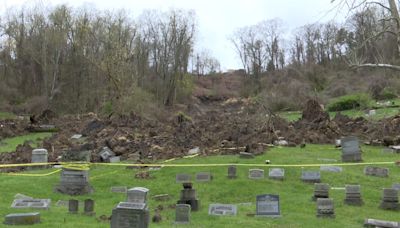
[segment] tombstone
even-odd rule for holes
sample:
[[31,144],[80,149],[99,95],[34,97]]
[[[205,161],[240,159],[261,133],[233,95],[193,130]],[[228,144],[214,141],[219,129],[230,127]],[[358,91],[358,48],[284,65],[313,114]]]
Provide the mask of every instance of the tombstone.
[[357,162],[362,161],[361,154],[361,150],[360,150],[358,138],[353,136],[349,136],[351,137],[346,137],[341,139],[342,155],[342,161],[345,162]]
[[116,156],[115,155],[115,154],[111,149],[107,147],[103,147],[99,154],[100,158],[100,160],[104,162],[108,162],[110,157]]
[[127,192],[127,198],[126,202],[137,203],[142,203],[146,204],[147,202],[147,195],[149,191],[149,189],[142,187],[136,187],[129,189]]
[[237,214],[237,207],[236,205],[228,204],[210,204],[209,207],[208,214],[211,215],[223,215],[221,216],[229,215],[236,216]]
[[69,213],[74,214],[78,213],[79,207],[79,202],[78,200],[70,199],[68,202],[68,209]]
[[199,182],[207,182],[211,181],[212,177],[211,173],[207,172],[200,172],[196,174],[196,181]]
[[254,154],[246,152],[240,152],[239,154],[239,158],[250,159],[254,158],[255,157]]
[[51,201],[50,199],[15,199],[12,204],[11,207],[13,208],[20,209],[25,208],[44,209],[46,210],[49,209]]
[[48,161],[48,151],[45,149],[34,149],[33,151],[32,149],[31,163],[47,163]]
[[176,177],[176,183],[182,183],[191,182],[191,175],[189,174],[177,174]]
[[320,181],[321,176],[319,171],[306,171],[302,170],[302,174],[301,179],[303,182],[312,183],[320,183],[321,179]]
[[81,195],[94,192],[92,186],[90,186],[89,181],[89,174],[87,170],[75,170],[71,169],[63,168],[61,173],[60,180],[60,184],[55,187],[55,191],[58,192],[65,194],[72,195]]
[[390,210],[398,210],[400,209],[399,205],[398,192],[397,190],[390,188],[384,188],[383,191],[382,198],[380,206],[381,209]]
[[318,217],[322,217],[335,218],[334,205],[333,199],[329,198],[318,198],[317,201],[317,212],[316,216]]
[[270,168],[269,171],[269,178],[272,179],[278,180],[282,180],[284,179],[284,175],[285,173],[283,168]]
[[190,222],[190,218],[191,206],[188,204],[176,204],[175,211],[176,209],[175,222],[176,223],[188,223]]
[[196,194],[196,190],[192,188],[192,183],[183,183],[183,190],[181,190],[180,198],[177,203],[178,204],[189,204],[191,207],[191,211],[196,211],[198,210],[200,206],[200,202],[197,198]]
[[116,193],[127,193],[127,189],[128,190],[126,186],[112,186],[110,190],[111,192]]
[[373,167],[368,166],[364,168],[364,174],[366,175],[380,177],[388,177],[389,173],[389,168]]
[[40,223],[40,213],[36,212],[32,212],[34,213],[15,213],[6,215],[5,218],[4,224],[7,225],[32,225],[38,223]]
[[120,162],[120,156],[112,156],[114,157],[110,157],[109,160],[110,163],[116,163]]
[[171,198],[169,194],[158,194],[160,195],[156,195],[152,196],[153,199],[157,201],[167,201],[171,199],[169,198]]
[[232,165],[228,166],[228,177],[229,179],[233,179],[237,178],[237,169],[235,165]]
[[94,208],[95,203],[94,200],[90,199],[86,199],[84,202],[84,214],[89,216],[93,216],[95,215]]
[[350,205],[360,206],[363,205],[363,201],[361,197],[361,189],[360,185],[346,185],[345,188],[345,196],[344,203]]
[[328,166],[322,165],[324,166],[320,166],[320,171],[333,172],[337,173],[338,172],[342,172],[343,170],[343,168],[338,166]]
[[377,227],[384,228],[398,228],[400,227],[400,223],[399,222],[389,221],[373,219],[365,219],[364,223],[364,227],[369,227],[373,228]]
[[248,174],[249,179],[263,179],[264,177],[264,170],[262,169],[249,169],[249,176]]
[[90,162],[91,158],[91,151],[89,150],[75,151],[77,150],[68,150],[63,152],[61,161],[66,162],[76,161],[83,162]]
[[394,183],[392,186],[392,188],[398,190],[396,191],[400,191],[400,183]]
[[280,206],[279,195],[268,194],[264,194],[262,195],[257,195],[256,198],[256,216],[275,217],[279,217],[281,216],[280,211]]
[[329,198],[329,190],[330,188],[328,184],[322,183],[315,183],[314,186],[314,193],[312,199],[314,201],[315,201],[319,198]]
[[75,134],[71,136],[71,139],[75,139],[76,140],[82,138],[82,134]]
[[150,217],[149,211],[146,204],[142,203],[121,202],[112,210],[111,223],[111,228],[129,228],[133,227],[138,228],[145,228],[149,227]]

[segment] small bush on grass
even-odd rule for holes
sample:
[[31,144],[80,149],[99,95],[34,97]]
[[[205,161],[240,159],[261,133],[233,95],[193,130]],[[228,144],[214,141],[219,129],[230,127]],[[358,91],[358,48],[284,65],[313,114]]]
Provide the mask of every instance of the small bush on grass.
[[340,111],[354,109],[361,109],[369,107],[372,101],[369,95],[364,93],[356,93],[358,94],[354,94],[342,96],[335,99],[330,102],[327,107],[328,111]]

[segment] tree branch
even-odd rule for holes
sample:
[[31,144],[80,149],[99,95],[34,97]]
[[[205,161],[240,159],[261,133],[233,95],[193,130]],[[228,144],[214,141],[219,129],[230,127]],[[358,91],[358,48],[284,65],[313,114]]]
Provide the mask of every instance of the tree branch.
[[364,63],[366,64],[350,65],[351,68],[384,68],[393,70],[400,71],[400,66],[396,65],[387,64],[383,64],[375,63],[377,64],[371,63]]

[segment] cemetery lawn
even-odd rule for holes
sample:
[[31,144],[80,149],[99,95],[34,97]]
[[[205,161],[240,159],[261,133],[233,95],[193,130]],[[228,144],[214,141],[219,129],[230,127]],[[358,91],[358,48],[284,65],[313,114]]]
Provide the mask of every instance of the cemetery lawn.
[[39,133],[31,133],[26,135],[14,137],[12,138],[7,138],[0,141],[0,153],[5,152],[10,152],[15,151],[16,147],[20,144],[22,144],[26,141],[29,141],[32,147],[36,147],[38,143],[44,139],[45,138],[49,137],[53,134],[52,133],[43,132]]
[[[197,157],[176,160],[162,164],[240,164],[255,164],[248,167],[244,166],[237,166],[238,179],[227,179],[227,166],[215,167],[164,167],[159,170],[149,171],[152,179],[135,179],[133,174],[147,169],[129,169],[119,166],[92,165],[90,172],[90,181],[96,191],[90,195],[78,196],[69,196],[53,192],[53,187],[59,182],[59,173],[42,177],[20,176],[10,176],[4,173],[0,174],[0,187],[1,191],[0,204],[0,215],[3,219],[6,214],[11,213],[40,211],[42,223],[33,227],[94,228],[110,227],[109,221],[103,221],[98,218],[102,215],[110,216],[113,208],[120,202],[125,200],[127,194],[110,192],[110,186],[146,187],[150,189],[149,205],[151,218],[154,214],[154,209],[161,204],[163,208],[161,214],[163,219],[161,223],[150,223],[150,227],[174,227],[175,210],[170,208],[179,198],[182,185],[175,182],[175,175],[181,173],[191,174],[193,179],[197,172],[212,172],[213,180],[207,183],[192,182],[200,202],[200,210],[191,214],[191,223],[187,225],[179,225],[179,227],[247,227],[361,227],[365,218],[372,218],[385,220],[398,221],[400,212],[378,209],[383,187],[389,188],[394,183],[399,182],[400,168],[394,165],[374,165],[381,167],[386,167],[390,169],[389,178],[366,176],[362,173],[365,165],[351,166],[343,166],[343,172],[339,173],[321,172],[321,183],[329,183],[334,189],[330,189],[330,197],[334,199],[336,218],[316,218],[316,203],[310,200],[313,193],[313,184],[303,183],[300,179],[302,167],[285,167],[285,179],[281,181],[268,179],[268,167],[256,166],[264,164],[265,159],[270,160],[272,165],[287,164],[328,164],[341,163],[340,159],[341,151],[330,145],[307,145],[306,148],[272,148],[264,154],[252,159],[240,159],[236,156],[221,156]],[[256,210],[255,199],[258,194],[279,194],[282,218],[267,218],[246,216],[248,214],[254,214]],[[20,193],[37,198],[50,198],[52,201],[50,210],[40,210],[12,209],[10,206],[16,193]],[[95,200],[96,217],[89,217],[81,214],[83,208],[79,207],[80,213],[74,215],[68,214],[68,207],[59,207],[54,204],[59,200],[77,199],[81,201],[90,197]],[[384,152],[381,147],[362,146],[364,162],[393,161],[399,160],[400,155]],[[343,201],[345,196],[344,188],[345,184],[360,184],[364,205],[360,207],[344,205]],[[208,206],[211,203],[238,204],[238,216],[208,216]],[[249,168],[261,168],[265,170],[265,180],[251,180],[247,177]],[[157,202],[151,197],[158,194],[169,194],[171,199],[164,202]],[[48,173],[56,169],[48,169],[25,172],[23,173]],[[319,167],[304,167],[305,170],[319,170]],[[325,159],[336,159],[337,161],[329,161]]]

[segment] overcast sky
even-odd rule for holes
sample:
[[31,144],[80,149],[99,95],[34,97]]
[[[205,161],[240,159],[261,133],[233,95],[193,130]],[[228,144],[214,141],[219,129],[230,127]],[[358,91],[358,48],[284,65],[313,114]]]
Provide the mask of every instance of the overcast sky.
[[45,5],[55,5],[65,3],[76,8],[85,5],[93,6],[98,9],[125,9],[131,12],[136,16],[146,9],[158,9],[167,11],[172,8],[191,9],[195,10],[198,19],[199,27],[197,49],[206,48],[210,50],[213,56],[217,58],[220,62],[223,70],[241,68],[239,59],[234,51],[232,44],[227,39],[233,32],[236,28],[255,24],[263,20],[278,18],[283,19],[285,31],[289,34],[291,30],[306,24],[336,20],[343,21],[343,15],[337,15],[337,9],[331,10],[336,6],[329,0],[50,0],[0,0],[0,13],[3,14],[7,8],[16,6],[31,5],[39,2]]

